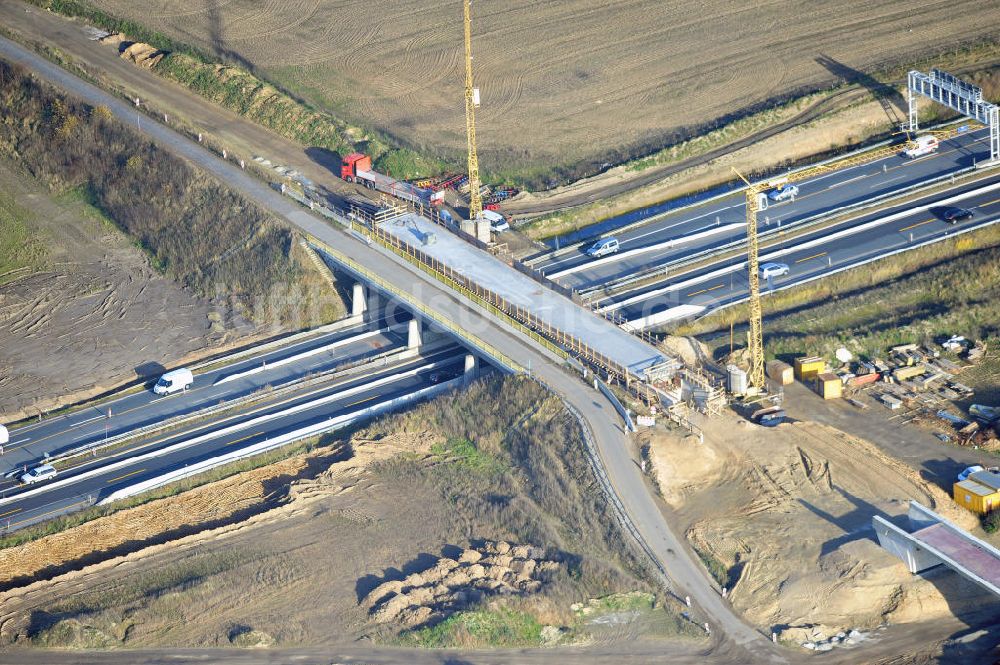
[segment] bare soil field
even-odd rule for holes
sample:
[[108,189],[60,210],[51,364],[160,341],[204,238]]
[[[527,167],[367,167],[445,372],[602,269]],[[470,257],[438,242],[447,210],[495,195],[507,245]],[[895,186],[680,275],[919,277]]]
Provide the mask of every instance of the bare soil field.
[[196,351],[209,349],[226,341],[236,331],[206,301],[198,299],[152,269],[146,256],[123,234],[80,199],[72,196],[55,197],[31,177],[0,163],[0,190],[10,196],[4,202],[5,211],[21,219],[28,236],[22,248],[33,247],[33,261],[0,280],[0,410],[5,420],[30,415],[73,398],[98,393],[137,375],[137,370],[148,363],[169,365]]
[[[577,443],[579,431],[558,400],[525,379],[494,379],[377,422],[350,436],[325,442],[310,453],[104,517],[67,531],[0,551],[0,647],[276,647],[345,644],[358,640],[431,646],[538,646],[563,642],[613,644],[645,637],[699,645],[701,630],[678,619],[674,601],[654,601],[602,500]],[[501,403],[505,403],[487,415],[481,405]]]
[[884,626],[915,623],[955,616],[962,621],[996,621],[1000,616],[997,603],[977,587],[949,571],[941,570],[913,577],[899,560],[878,547],[871,528],[872,515],[899,517],[913,498],[982,537],[976,517],[954,505],[947,494],[902,462],[888,456],[869,443],[826,425],[804,421],[784,424],[772,430],[755,426],[728,414],[706,423],[705,443],[660,431],[649,432],[650,456],[663,496],[686,528],[689,541],[728,592],[732,603],[750,622],[795,646],[858,629],[862,656],[865,639],[879,639]]
[[[670,143],[710,124],[795,92],[844,80],[856,70],[866,71],[985,37],[996,38],[1000,9],[980,3],[906,0],[853,3],[787,1],[738,6],[723,0],[673,3],[669,6],[649,1],[540,3],[507,0],[474,7],[476,78],[483,95],[478,134],[484,167],[495,172],[514,169],[524,172],[586,162],[599,165]],[[244,63],[297,94],[356,123],[384,131],[407,145],[455,158],[464,147],[461,3],[304,0],[279,3],[155,0],[140,5],[126,0],[94,0],[92,4],[225,58]]]

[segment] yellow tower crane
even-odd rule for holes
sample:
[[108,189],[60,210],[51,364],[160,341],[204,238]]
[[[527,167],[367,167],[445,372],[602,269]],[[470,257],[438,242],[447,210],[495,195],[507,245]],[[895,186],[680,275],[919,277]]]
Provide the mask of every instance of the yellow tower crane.
[[[750,353],[750,365],[748,375],[749,394],[758,394],[766,391],[759,262],[757,215],[767,191],[783,184],[804,180],[837,170],[872,162],[901,152],[916,145],[912,137],[904,143],[885,146],[851,155],[830,163],[817,165],[763,182],[752,183],[735,169],[733,170],[745,184],[747,233],[748,247],[749,316],[748,349]],[[972,131],[977,125],[970,122],[971,127],[934,132],[942,141],[964,131]]]
[[468,180],[470,196],[469,211],[469,219],[475,220],[482,217],[482,210],[481,187],[476,146],[475,121],[475,110],[479,105],[479,90],[473,87],[471,35],[471,0],[464,0],[464,28],[466,72],[465,81],[465,99],[467,130],[468,154]]

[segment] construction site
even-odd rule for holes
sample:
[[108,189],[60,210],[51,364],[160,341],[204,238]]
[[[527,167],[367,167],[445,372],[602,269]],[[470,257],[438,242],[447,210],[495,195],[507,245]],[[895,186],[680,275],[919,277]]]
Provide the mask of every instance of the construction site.
[[[15,660],[70,649],[114,660],[113,649],[143,649],[137,663],[183,647],[197,657],[252,647],[272,658],[326,658],[336,648],[344,662],[805,662],[819,656],[842,663],[992,662],[1000,657],[1000,354],[995,302],[1000,140],[992,60],[967,77],[925,62],[948,39],[983,57],[996,49],[995,35],[948,21],[955,7],[870,7],[857,17],[857,58],[894,34],[891,65],[906,73],[887,84],[828,55],[798,57],[794,40],[832,48],[831,31],[742,44],[746,67],[723,81],[720,63],[660,66],[661,77],[635,80],[631,40],[617,75],[597,48],[586,72],[568,54],[557,70],[579,85],[552,89],[547,113],[531,102],[557,62],[533,74],[534,48],[500,71],[514,29],[529,17],[541,35],[566,10],[486,9],[465,0],[461,17],[449,6],[448,31],[352,18],[315,37],[323,2],[278,10],[162,2],[139,13],[129,3],[95,2],[67,8],[12,2],[0,12],[14,39],[0,42],[0,57],[44,77],[51,137],[127,131],[193,165],[192,183],[223,183],[244,197],[232,201],[254,224],[248,240],[226,235],[209,266],[245,251],[250,258],[215,281],[214,303],[235,302],[225,318],[182,300],[186,319],[166,330],[193,330],[158,370],[197,360],[200,373],[224,372],[208,387],[189,371],[181,394],[139,403],[156,376],[138,371],[118,387],[97,380],[32,391],[24,375],[0,429],[0,461],[13,460],[0,491],[0,652]],[[820,78],[807,61],[857,86],[889,117],[813,152],[748,169],[743,145],[706,159],[705,188],[540,239],[530,230],[553,214],[588,215],[595,197],[554,211],[533,210],[533,200],[561,200],[555,173],[599,176],[715,129],[818,92]],[[176,243],[131,223],[128,197],[113,193],[89,202],[126,231],[164,274],[203,297],[206,276],[178,268]],[[12,128],[4,158],[26,173],[44,172],[56,193],[94,187],[35,162],[27,140]],[[170,462],[107,446],[118,417],[143,409],[135,451],[170,440]],[[588,106],[634,97],[636,124],[600,125],[586,109],[568,125],[564,108],[596,94]],[[14,345],[51,320],[45,302],[34,302],[5,333]],[[226,433],[202,458],[185,458],[179,416],[196,419],[198,442]],[[285,307],[325,302],[319,323],[273,315],[280,286]],[[763,70],[769,87],[735,99],[716,92]],[[286,384],[235,382],[294,363],[306,367]],[[328,378],[337,390],[305,417],[306,400]],[[410,72],[414,53],[437,64],[431,82]],[[722,6],[703,9],[698,24],[737,21]],[[285,358],[282,347],[309,344],[313,332],[335,340]],[[441,10],[406,6],[385,13],[428,20]],[[499,142],[498,122],[512,128],[530,116],[532,129]],[[382,82],[348,92],[375,60]],[[61,467],[68,442],[94,460]],[[508,170],[534,160],[552,169],[512,178]],[[661,110],[700,98],[699,117]],[[58,58],[26,34],[59,36]],[[892,283],[919,284],[913,303],[891,291]],[[977,293],[957,286],[960,268],[976,276]],[[122,152],[122,179],[145,167]],[[317,290],[292,292],[282,280],[309,280]],[[409,46],[393,61],[382,51],[403,38]],[[294,64],[268,49],[295,43]],[[315,73],[333,59],[342,65],[318,84]],[[649,33],[668,43],[673,29],[653,23]],[[103,441],[86,439],[92,421],[104,423]],[[248,279],[254,264],[285,271]],[[828,116],[818,113],[796,128],[812,131]],[[265,453],[219,454],[240,443]],[[226,363],[258,363],[226,377]],[[51,474],[34,487],[28,466]],[[242,426],[244,404],[264,400]],[[599,140],[613,141],[617,151],[593,152]],[[706,80],[694,98],[683,81]],[[11,274],[41,272],[27,260]],[[389,376],[397,344],[401,369]]]

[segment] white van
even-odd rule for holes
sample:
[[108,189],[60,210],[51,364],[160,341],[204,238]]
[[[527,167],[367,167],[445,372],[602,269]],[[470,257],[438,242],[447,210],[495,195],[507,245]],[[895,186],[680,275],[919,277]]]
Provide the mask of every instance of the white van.
[[490,210],[483,210],[482,212],[483,218],[490,222],[490,226],[492,231],[497,233],[506,231],[510,229],[509,221],[500,213]]
[[181,390],[186,390],[190,388],[193,382],[193,374],[188,368],[180,368],[166,373],[162,375],[153,388],[153,392],[158,395],[168,395]]
[[587,256],[593,258],[597,258],[616,253],[619,251],[620,243],[615,237],[609,237],[597,241],[590,247],[586,251]]
[[935,152],[939,146],[939,142],[936,136],[930,135],[924,135],[916,137],[914,146],[905,150],[902,154],[912,159]]

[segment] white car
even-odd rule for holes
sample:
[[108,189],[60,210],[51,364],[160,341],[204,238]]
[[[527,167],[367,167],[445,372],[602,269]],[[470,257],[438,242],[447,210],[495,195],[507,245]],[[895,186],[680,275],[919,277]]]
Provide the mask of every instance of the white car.
[[615,237],[610,237],[599,240],[586,250],[586,255],[592,258],[597,258],[616,253],[619,251],[620,243]]
[[984,471],[984,467],[979,465],[974,465],[968,467],[958,474],[957,478],[959,482],[966,480],[969,476],[980,471]]
[[762,279],[786,275],[789,273],[790,269],[787,264],[779,263],[765,263],[760,266],[760,271]]
[[796,186],[791,184],[785,184],[768,192],[768,199],[774,202],[779,202],[788,199],[792,199],[798,195],[800,189]]
[[21,476],[20,480],[24,484],[29,485],[56,477],[58,471],[51,465],[45,464],[34,468]]

